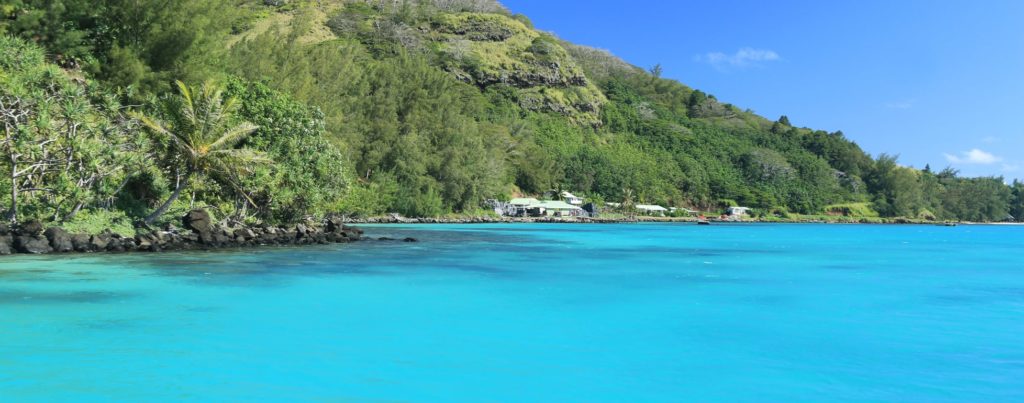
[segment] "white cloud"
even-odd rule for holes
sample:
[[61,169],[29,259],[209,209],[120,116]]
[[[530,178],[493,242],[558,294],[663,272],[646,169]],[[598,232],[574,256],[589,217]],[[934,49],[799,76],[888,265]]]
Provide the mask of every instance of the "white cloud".
[[999,142],[1000,142],[1000,138],[993,136],[986,136],[988,137],[984,137],[981,141],[984,143],[989,144],[993,144]]
[[696,60],[707,63],[718,68],[731,67],[740,68],[754,65],[758,65],[765,62],[771,62],[781,60],[780,56],[774,51],[765,49],[757,49],[745,47],[732,54],[728,54],[721,52],[712,52],[701,56],[697,56]]
[[978,149],[973,149],[963,153],[959,156],[946,153],[944,155],[947,161],[953,164],[966,164],[991,165],[1002,161],[1003,159],[988,152]]

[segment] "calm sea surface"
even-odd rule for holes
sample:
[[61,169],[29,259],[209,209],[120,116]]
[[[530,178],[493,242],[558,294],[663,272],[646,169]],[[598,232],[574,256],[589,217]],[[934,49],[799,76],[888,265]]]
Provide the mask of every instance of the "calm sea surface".
[[369,236],[418,237],[421,243],[370,242],[322,247],[190,253],[43,257],[0,257],[0,401],[543,401],[1024,401],[1024,227],[979,226],[713,225],[523,225],[367,227]]

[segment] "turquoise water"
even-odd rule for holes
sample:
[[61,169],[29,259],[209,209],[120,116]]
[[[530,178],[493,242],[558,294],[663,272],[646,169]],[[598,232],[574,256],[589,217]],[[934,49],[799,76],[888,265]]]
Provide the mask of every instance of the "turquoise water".
[[1024,228],[980,226],[713,225],[523,225],[369,227],[369,236],[418,237],[421,243],[368,242],[352,245],[197,253],[0,258],[0,401],[118,400],[123,401],[690,401],[1024,401]]

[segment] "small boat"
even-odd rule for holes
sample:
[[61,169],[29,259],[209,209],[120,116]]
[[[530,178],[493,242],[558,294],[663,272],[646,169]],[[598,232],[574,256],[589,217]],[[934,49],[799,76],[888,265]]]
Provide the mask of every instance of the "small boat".
[[950,227],[954,227],[958,226],[958,224],[954,222],[944,222],[946,223],[942,223],[938,224],[939,226]]
[[699,220],[701,221],[697,221],[697,225],[711,225],[711,222],[707,220]]

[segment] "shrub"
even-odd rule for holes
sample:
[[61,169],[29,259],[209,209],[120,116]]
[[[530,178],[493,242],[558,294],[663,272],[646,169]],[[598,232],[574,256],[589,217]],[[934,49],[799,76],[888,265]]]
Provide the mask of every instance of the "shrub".
[[63,228],[71,233],[97,234],[107,229],[119,234],[127,236],[133,236],[135,231],[131,218],[121,211],[98,209],[93,210],[85,210],[81,211],[71,220],[62,224]]
[[826,206],[824,210],[826,214],[851,217],[879,217],[879,213],[872,209],[869,203],[846,203],[842,204],[835,204]]

